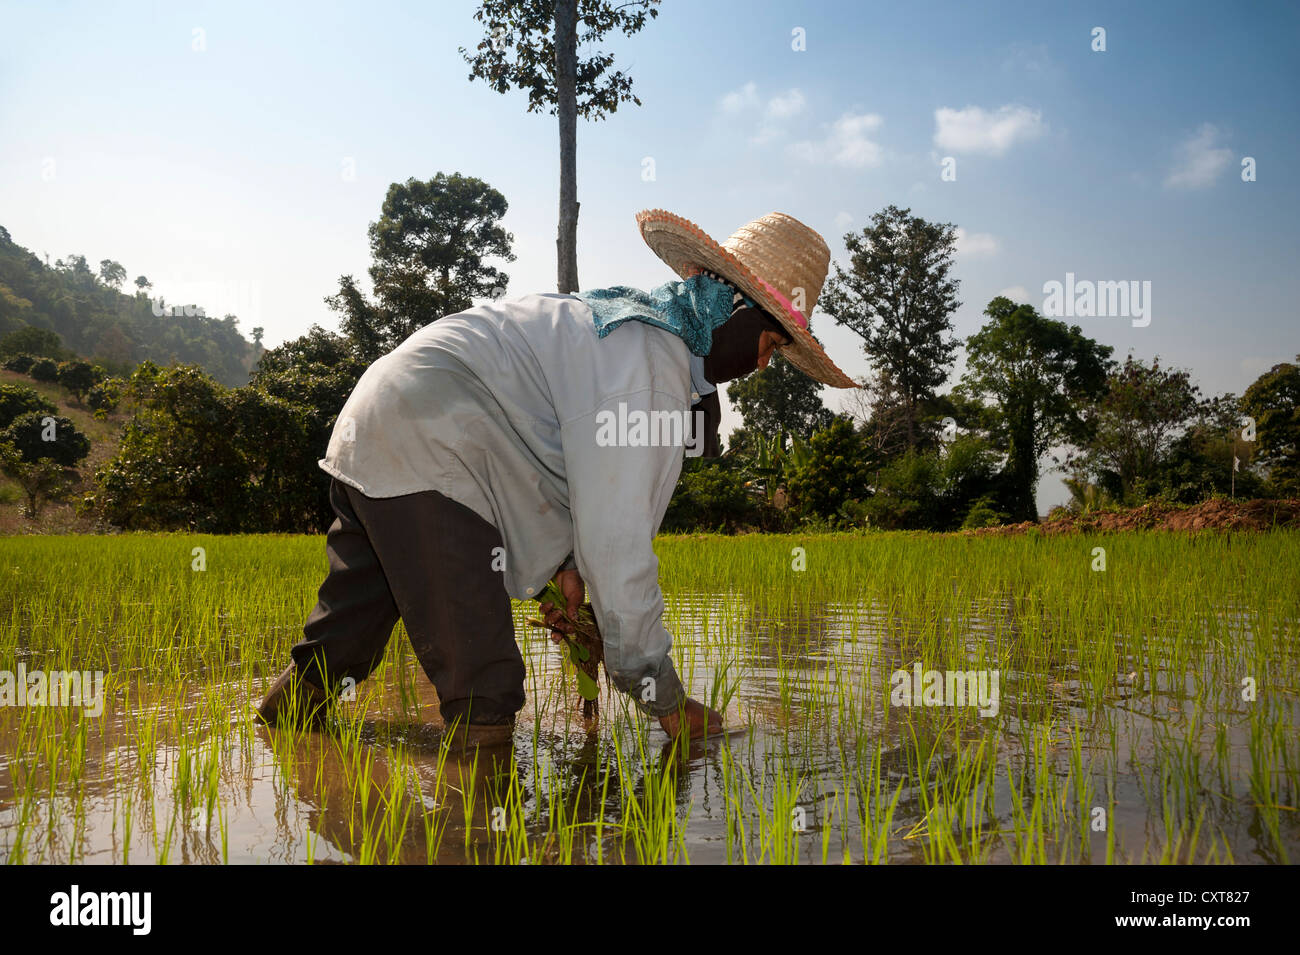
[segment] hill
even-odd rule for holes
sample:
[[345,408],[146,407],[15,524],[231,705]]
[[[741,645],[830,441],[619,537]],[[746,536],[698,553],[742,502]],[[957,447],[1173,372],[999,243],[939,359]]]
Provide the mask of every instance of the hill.
[[[103,260],[96,272],[82,255],[70,255],[51,266],[12,240],[8,231],[0,225],[0,337],[27,326],[54,331],[61,337],[64,347],[120,375],[147,358],[165,366],[174,362],[197,364],[223,384],[234,387],[247,384],[249,370],[261,353],[260,343],[247,341],[238,330],[238,318],[230,314],[219,319],[202,314],[201,302],[194,307],[177,309],[148,297],[149,280],[142,275],[133,280],[135,294],[123,294],[118,287],[127,282],[127,270],[112,260]],[[254,329],[254,339],[260,339],[260,329]]]

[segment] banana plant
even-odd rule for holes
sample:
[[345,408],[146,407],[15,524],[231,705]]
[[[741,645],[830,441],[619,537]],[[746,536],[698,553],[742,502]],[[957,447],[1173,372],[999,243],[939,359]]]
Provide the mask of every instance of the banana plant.
[[757,438],[755,449],[747,466],[752,474],[764,481],[767,499],[771,502],[777,488],[786,484],[792,471],[807,464],[811,455],[808,446],[796,435],[791,435],[790,449],[784,448],[785,434],[779,433],[768,438]]

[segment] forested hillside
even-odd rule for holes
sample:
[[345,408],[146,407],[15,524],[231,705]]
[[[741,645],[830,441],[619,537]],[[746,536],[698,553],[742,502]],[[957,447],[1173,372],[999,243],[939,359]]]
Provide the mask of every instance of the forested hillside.
[[[237,316],[214,317],[198,314],[204,303],[174,303],[198,306],[171,314],[173,303],[156,303],[150,294],[151,285],[143,274],[130,279],[124,266],[107,258],[94,267],[81,255],[70,255],[50,265],[13,241],[8,231],[0,225],[0,337],[27,326],[57,332],[66,351],[91,359],[113,373],[125,373],[147,358],[164,365],[176,362],[197,364],[223,384],[234,387],[248,383],[248,372],[261,347],[240,335]],[[254,339],[260,339],[260,329],[254,329]],[[131,295],[120,291],[123,286],[131,290]]]

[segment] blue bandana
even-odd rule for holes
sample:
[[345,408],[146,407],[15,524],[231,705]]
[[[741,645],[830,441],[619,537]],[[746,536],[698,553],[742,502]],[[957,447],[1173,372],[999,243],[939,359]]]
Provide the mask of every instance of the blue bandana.
[[733,289],[726,284],[700,273],[687,280],[669,282],[648,292],[624,286],[618,286],[575,293],[593,311],[595,327],[598,337],[603,338],[626,320],[637,320],[661,328],[681,337],[693,355],[704,356],[710,352],[714,330],[729,320],[733,311]]

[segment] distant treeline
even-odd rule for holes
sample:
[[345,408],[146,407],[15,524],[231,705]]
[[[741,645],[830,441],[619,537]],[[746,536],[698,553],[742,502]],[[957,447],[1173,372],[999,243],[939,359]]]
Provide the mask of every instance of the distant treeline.
[[[58,333],[64,353],[44,356],[57,359],[84,356],[114,374],[125,374],[146,359],[162,364],[181,363],[198,365],[225,386],[245,385],[260,350],[261,329],[254,329],[254,343],[239,333],[237,316],[212,317],[198,314],[203,303],[180,303],[174,315],[172,305],[150,297],[151,282],[142,274],[129,281],[125,267],[112,260],[103,260],[94,268],[83,255],[72,254],[50,265],[13,241],[8,231],[0,225],[0,337],[27,327]],[[121,291],[123,286],[132,290],[132,295]]]
[[[1036,490],[1042,474],[1059,469],[1072,496],[1067,508],[1079,515],[1154,502],[1189,506],[1213,497],[1300,497],[1300,359],[1276,362],[1240,394],[1203,394],[1189,371],[1129,354],[1121,360],[1081,328],[1038,313],[1034,305],[997,296],[984,307],[985,323],[961,344],[952,332],[959,284],[951,276],[957,229],[889,205],[861,233],[845,235],[849,268],[837,265],[815,307],[860,336],[872,370],[841,415],[825,408],[820,385],[778,355],[767,368],[726,385],[743,423],[718,459],[687,458],[662,528],[666,531],[849,528],[952,530],[1037,520]],[[320,531],[329,526],[328,476],[317,466],[340,410],[364,370],[417,329],[507,289],[508,277],[487,260],[512,261],[512,237],[499,225],[507,207],[504,197],[481,180],[440,173],[431,180],[394,183],[371,230],[371,297],[347,274],[326,302],[340,317],[338,332],[319,328],[260,355],[251,374],[211,371],[220,354],[187,362],[177,354],[114,371],[47,352],[59,344],[30,324],[0,335],[4,369],[61,388],[94,417],[126,419],[110,453],[100,455],[78,507],[102,525],[128,529],[227,532]],[[79,316],[122,324],[114,309],[186,334],[224,329],[246,349],[231,320],[154,316],[140,277],[137,300],[114,291],[126,274],[115,262],[102,262],[98,278],[79,256],[49,269],[2,237],[0,323],[34,319],[62,303],[67,343],[102,361]],[[13,383],[0,392],[0,470],[20,485],[33,517],[43,500],[66,498],[90,446],[32,387]],[[955,351],[964,343],[966,368],[954,377]]]

